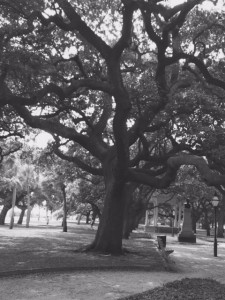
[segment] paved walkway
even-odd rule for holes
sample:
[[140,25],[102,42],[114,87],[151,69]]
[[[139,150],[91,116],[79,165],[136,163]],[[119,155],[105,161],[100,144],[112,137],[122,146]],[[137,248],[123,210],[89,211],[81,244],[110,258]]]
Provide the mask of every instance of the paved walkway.
[[[218,239],[218,258],[213,257],[213,239],[197,239],[197,244],[178,244],[177,237],[167,236],[167,247],[175,250],[171,257],[170,264],[175,271],[170,272],[166,269],[162,258],[156,250],[154,243],[155,236],[151,240],[144,238],[139,234],[134,235],[132,239],[125,242],[125,247],[129,249],[131,253],[121,257],[116,257],[74,252],[79,246],[90,243],[96,231],[79,226],[70,226],[68,233],[62,233],[60,227],[54,226],[34,226],[28,229],[21,227],[15,227],[12,231],[3,225],[0,229],[1,242],[0,247],[0,274],[1,278],[0,293],[0,299],[5,300],[33,300],[55,300],[59,299],[72,300],[79,300],[116,299],[162,285],[167,282],[187,277],[209,277],[225,283],[224,273],[225,267],[225,244],[223,239]],[[20,274],[16,276],[10,276],[13,274]],[[25,277],[21,274],[28,273]]]
[[177,242],[177,237],[172,237],[167,234],[168,247],[174,249],[174,252],[171,256],[172,260],[181,276],[185,275],[187,277],[196,277],[211,278],[219,281],[225,285],[225,238],[218,238],[218,256],[214,257],[214,243],[213,237],[209,237],[211,238],[201,236],[201,238],[197,238],[196,244],[180,243]]

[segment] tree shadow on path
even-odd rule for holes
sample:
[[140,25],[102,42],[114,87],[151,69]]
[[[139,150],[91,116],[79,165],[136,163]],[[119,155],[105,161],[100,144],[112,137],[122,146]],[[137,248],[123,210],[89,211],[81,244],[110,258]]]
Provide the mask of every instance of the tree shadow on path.
[[124,241],[124,247],[129,251],[125,255],[119,256],[103,255],[96,253],[85,253],[77,252],[76,250],[89,244],[93,241],[96,231],[87,226],[83,225],[79,226],[74,224],[70,224],[66,233],[62,232],[62,228],[58,226],[32,226],[28,228],[17,226],[11,231],[5,226],[0,227],[1,242],[0,247],[0,276],[19,274],[25,274],[39,272],[43,272],[96,269],[107,270],[109,269],[132,270],[165,271],[165,265],[152,240],[148,239],[139,239],[135,236],[128,240]]

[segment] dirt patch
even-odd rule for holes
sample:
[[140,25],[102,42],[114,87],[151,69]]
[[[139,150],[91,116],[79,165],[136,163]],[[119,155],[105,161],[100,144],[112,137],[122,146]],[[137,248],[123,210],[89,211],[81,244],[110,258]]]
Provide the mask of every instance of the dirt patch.
[[127,270],[125,269],[159,271],[166,270],[161,257],[160,257],[152,240],[148,239],[140,239],[135,237],[124,242],[124,247],[129,251],[125,255],[119,256],[104,255],[88,252],[88,253],[76,251],[82,247],[89,244],[93,241],[96,231],[91,229],[87,226],[78,226],[72,223],[67,233],[62,232],[61,227],[54,226],[34,227],[27,229],[23,227],[16,227],[12,230],[2,226],[0,227],[1,241],[0,253],[1,257],[0,262],[0,276],[3,275],[19,273],[33,273],[44,269],[47,273],[50,270],[54,271],[104,269],[112,269]]

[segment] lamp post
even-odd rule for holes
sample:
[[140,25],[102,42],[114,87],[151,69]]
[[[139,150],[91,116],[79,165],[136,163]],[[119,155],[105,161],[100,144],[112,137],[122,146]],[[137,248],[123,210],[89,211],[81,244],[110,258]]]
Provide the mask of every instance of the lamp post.
[[215,224],[214,228],[215,226],[214,242],[214,257],[217,257],[217,208],[219,203],[219,199],[216,193],[215,192],[215,196],[214,194],[212,201],[212,204],[214,208],[215,216]]
[[175,212],[173,209],[172,214],[172,237],[174,237],[174,228],[175,216]]

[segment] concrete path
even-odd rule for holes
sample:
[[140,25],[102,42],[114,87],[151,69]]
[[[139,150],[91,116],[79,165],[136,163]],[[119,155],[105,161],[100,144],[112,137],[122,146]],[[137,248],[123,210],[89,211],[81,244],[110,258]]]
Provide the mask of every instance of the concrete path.
[[218,256],[214,258],[214,247],[213,238],[208,238],[204,237],[198,238],[196,244],[183,244],[177,242],[177,237],[173,237],[167,236],[168,247],[173,248],[175,250],[171,257],[175,263],[176,266],[182,277],[184,275],[187,277],[208,277],[219,281],[225,285],[225,240],[218,237]]

